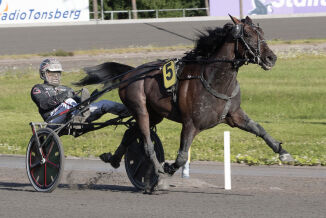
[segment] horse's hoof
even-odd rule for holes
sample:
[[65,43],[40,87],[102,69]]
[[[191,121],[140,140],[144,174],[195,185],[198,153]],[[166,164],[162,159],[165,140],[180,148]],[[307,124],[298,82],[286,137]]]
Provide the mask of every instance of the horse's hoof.
[[156,189],[158,191],[168,191],[169,189],[169,185],[167,181],[167,179],[160,179],[157,184]]
[[284,154],[280,154],[279,157],[280,161],[286,163],[291,163],[295,161],[289,153],[282,153]]
[[159,195],[161,193],[160,190],[157,189],[157,184],[156,186],[150,187],[145,187],[143,191],[143,194],[152,195]]
[[109,163],[112,156],[112,155],[109,151],[108,153],[104,153],[99,156],[102,161],[106,163]]
[[172,176],[176,171],[176,170],[173,165],[174,164],[170,164],[166,162],[164,163],[163,164],[164,173],[169,174],[167,175]]
[[148,194],[149,195],[153,194],[153,191],[150,189],[145,188],[143,192],[143,194]]
[[109,151],[108,153],[104,153],[99,156],[102,161],[106,163],[110,163],[112,167],[116,169],[117,168],[119,168],[120,164],[120,162],[115,159],[114,156],[115,155],[112,155]]

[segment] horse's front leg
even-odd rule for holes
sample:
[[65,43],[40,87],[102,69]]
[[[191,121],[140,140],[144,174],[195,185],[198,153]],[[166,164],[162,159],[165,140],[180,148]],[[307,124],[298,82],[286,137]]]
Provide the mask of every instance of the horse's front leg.
[[[150,159],[154,166],[155,172],[158,176],[161,173],[165,174],[163,169],[162,164],[160,164],[156,156],[155,150],[154,149],[154,145],[151,139],[150,134],[150,129],[149,125],[145,124],[141,120],[137,121],[139,125],[141,134],[144,142],[144,148],[146,156]],[[145,122],[147,123],[146,120]]]
[[150,128],[149,115],[145,107],[141,108],[140,107],[136,114],[136,120],[143,140],[144,146],[145,154],[150,160],[150,162],[153,166],[150,165],[148,166],[148,170],[144,179],[145,187],[144,193],[148,194],[152,193],[154,187],[150,187],[150,177],[148,176],[152,168],[154,165],[154,170],[156,175],[158,176],[158,183],[157,185],[158,189],[167,189],[167,185],[165,182],[164,177],[165,173],[162,164],[160,164],[156,156],[153,143],[150,136]]
[[226,119],[227,123],[232,127],[237,127],[241,129],[254,134],[257,136],[261,137],[266,143],[274,152],[279,154],[279,159],[283,162],[293,162],[294,160],[290,154],[284,149],[283,149],[281,145],[282,143],[278,141],[273,138],[266,132],[262,126],[249,118],[244,111],[240,108],[235,112],[233,114],[232,112],[231,116]]
[[188,159],[188,152],[194,138],[197,135],[199,131],[193,126],[192,122],[186,122],[188,123],[184,123],[182,128],[180,146],[177,157],[174,163],[170,165],[171,164],[165,163],[164,166],[164,171],[169,174],[172,175],[181,167],[185,165]]

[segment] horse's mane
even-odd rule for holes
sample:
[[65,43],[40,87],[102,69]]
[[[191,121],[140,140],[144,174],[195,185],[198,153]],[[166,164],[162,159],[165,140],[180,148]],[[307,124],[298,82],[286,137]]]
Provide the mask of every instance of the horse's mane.
[[198,57],[205,57],[207,58],[214,54],[221,45],[224,44],[226,36],[232,28],[233,24],[231,23],[226,23],[223,28],[219,27],[215,28],[216,29],[208,28],[204,31],[206,32],[199,32],[198,37],[197,35],[198,38],[195,43],[195,48],[189,52],[187,52],[185,57],[183,58],[190,59],[194,59]]

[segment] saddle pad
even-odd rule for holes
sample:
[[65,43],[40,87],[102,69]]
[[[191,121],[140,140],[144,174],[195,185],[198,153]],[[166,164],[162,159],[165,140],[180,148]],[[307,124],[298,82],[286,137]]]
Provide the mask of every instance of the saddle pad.
[[174,85],[176,82],[175,62],[172,60],[163,65],[163,71],[164,87],[167,89]]

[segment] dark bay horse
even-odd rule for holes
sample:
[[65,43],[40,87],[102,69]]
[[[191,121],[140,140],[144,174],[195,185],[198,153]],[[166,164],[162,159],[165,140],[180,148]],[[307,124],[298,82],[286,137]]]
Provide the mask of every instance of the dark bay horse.
[[[172,175],[182,166],[186,163],[189,149],[195,136],[202,131],[213,127],[221,123],[225,123],[232,127],[236,127],[261,137],[274,152],[279,154],[280,160],[284,162],[294,161],[291,155],[281,147],[281,143],[270,136],[261,125],[250,119],[240,106],[241,100],[240,88],[237,79],[238,68],[246,64],[251,63],[259,65],[265,70],[270,70],[274,65],[277,59],[276,55],[271,51],[263,37],[264,33],[261,28],[253,24],[252,20],[248,17],[240,21],[234,17],[230,16],[233,23],[226,23],[223,28],[210,29],[200,35],[193,50],[188,53],[175,64],[179,67],[177,84],[173,95],[167,92],[163,86],[162,67],[167,61],[156,61],[134,68],[126,65],[110,62],[86,69],[88,75],[78,85],[84,85],[102,82],[105,83],[116,78],[120,81],[119,94],[122,101],[128,108],[135,118],[144,142],[145,153],[151,161],[158,176],[162,178],[167,174]],[[158,162],[150,136],[150,128],[161,122],[164,117],[182,124],[180,146],[176,161],[172,164],[162,164]],[[126,145],[122,143],[112,157],[111,164],[117,167],[124,153]]]

